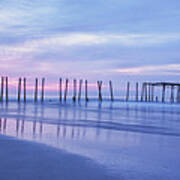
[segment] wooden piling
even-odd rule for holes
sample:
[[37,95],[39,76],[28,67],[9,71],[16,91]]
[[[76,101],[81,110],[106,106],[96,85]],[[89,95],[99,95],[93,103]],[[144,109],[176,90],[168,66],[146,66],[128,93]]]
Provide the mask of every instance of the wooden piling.
[[146,103],[148,100],[148,96],[147,83],[145,83],[145,99]]
[[38,98],[38,78],[36,78],[35,81],[35,87],[34,98],[34,102],[37,102]]
[[18,85],[18,102],[20,102],[21,96],[21,78],[19,78]]
[[148,84],[148,100],[150,103],[151,99],[151,86],[152,85]]
[[85,80],[85,100],[88,101],[89,100],[88,97],[88,82],[89,81]]
[[77,82],[75,78],[73,81],[73,98],[72,98],[74,102],[76,101],[76,97],[77,89]]
[[8,102],[8,77],[6,77],[6,102]]
[[156,102],[158,102],[158,96],[156,96]]
[[26,102],[26,78],[23,79],[24,92],[24,102]]
[[171,89],[171,93],[170,102],[173,103],[174,103],[174,86],[172,84]]
[[1,77],[1,99],[0,97],[1,102],[3,102],[4,88],[4,77]]
[[113,92],[112,81],[109,81],[110,92],[111,100],[111,101],[115,101],[114,100]]
[[154,86],[152,84],[151,89],[151,100],[153,103],[154,99]]
[[177,95],[176,99],[177,103],[180,103],[180,86],[178,86],[177,89]]
[[144,82],[142,85],[141,97],[141,101],[143,101],[144,97],[145,84]]
[[138,82],[136,82],[136,101],[138,101]]
[[98,89],[99,94],[98,92],[99,97],[98,95],[99,98],[99,101],[102,101],[102,91],[101,93],[102,87],[102,81],[97,81]]
[[62,78],[60,78],[59,81],[59,101],[62,102]]
[[65,84],[64,96],[64,100],[66,103],[67,98],[68,86],[68,79],[66,79]]
[[162,101],[164,104],[165,100],[165,91],[166,87],[163,83],[162,94]]
[[129,99],[129,94],[130,86],[130,82],[128,82],[127,85],[126,97],[126,101],[130,100]]
[[44,90],[45,82],[45,78],[42,78],[42,82],[41,93],[41,102],[44,102]]
[[78,100],[79,102],[81,99],[81,93],[83,80],[81,79],[79,82],[79,87]]

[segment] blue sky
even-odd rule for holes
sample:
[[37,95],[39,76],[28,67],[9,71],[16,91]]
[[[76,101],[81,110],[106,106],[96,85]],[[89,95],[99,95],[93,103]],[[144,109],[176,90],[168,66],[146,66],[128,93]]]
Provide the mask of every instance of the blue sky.
[[40,0],[34,0],[30,1],[24,0],[0,0],[0,58],[1,64],[0,68],[1,74],[8,75],[13,77],[24,76],[30,77],[41,76],[45,76],[55,80],[58,77],[81,77],[94,80],[97,79],[127,80],[128,79],[133,80],[180,81],[180,1],[176,0],[159,0],[155,1],[149,0],[81,0],[48,0],[44,1]]

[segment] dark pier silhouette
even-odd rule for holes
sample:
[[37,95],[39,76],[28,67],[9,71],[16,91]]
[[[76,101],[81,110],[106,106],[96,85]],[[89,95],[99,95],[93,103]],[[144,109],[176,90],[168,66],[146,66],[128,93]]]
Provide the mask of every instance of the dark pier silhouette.
[[[113,82],[110,80],[108,84],[109,88],[109,100],[112,101],[121,100],[125,102],[131,101],[142,102],[159,102],[166,103],[164,102],[176,103],[180,103],[180,83],[166,82],[143,82],[142,85],[138,82],[134,83],[134,87],[132,82],[127,82],[126,91],[125,97],[120,99],[115,94],[113,87]],[[79,103],[82,99],[83,87],[84,85],[84,99],[87,103],[90,99],[88,92],[88,80],[79,79],[79,84],[77,79],[73,79],[72,83],[73,89],[72,101],[76,103],[77,99]],[[59,78],[58,89],[57,91],[58,93],[60,103],[63,99],[65,103],[69,95],[69,87],[68,87],[71,82],[69,79],[65,79]],[[41,84],[41,88],[39,88],[39,79],[35,77],[34,96],[34,102],[40,101],[42,104],[45,100],[45,78],[42,78]],[[24,76],[24,78],[19,77],[17,87],[17,102],[21,102],[21,91],[23,94],[23,100],[25,104],[27,97],[27,93],[26,91],[28,87],[27,84],[27,80]],[[9,100],[9,91],[8,87],[10,83],[10,78],[6,77],[1,77],[1,82],[0,101],[3,102],[4,98],[7,103]],[[108,97],[103,97],[103,88],[108,85],[104,82],[100,80],[97,83],[97,99],[100,103],[105,99]],[[170,89],[170,98],[167,97],[167,90]],[[41,91],[40,97],[38,100],[38,89],[42,90]],[[131,92],[134,92],[133,99]],[[158,88],[159,93],[156,92]],[[63,96],[63,92],[64,90],[64,98]],[[5,99],[4,97],[5,94]]]

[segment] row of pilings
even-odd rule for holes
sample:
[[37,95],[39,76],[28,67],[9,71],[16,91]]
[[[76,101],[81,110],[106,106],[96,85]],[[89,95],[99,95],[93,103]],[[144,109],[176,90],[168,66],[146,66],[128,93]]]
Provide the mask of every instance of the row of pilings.
[[[138,102],[160,102],[164,103],[166,98],[166,90],[169,86],[171,90],[170,101],[171,103],[178,102],[179,104],[180,100],[180,84],[176,83],[160,82],[151,83],[147,82],[142,83],[142,85],[141,94],[139,94],[140,89],[139,86],[140,83],[136,82],[135,93],[135,100]],[[26,89],[27,79],[25,78],[20,78],[18,79],[17,90],[17,102],[22,102],[20,101],[26,102],[26,93],[27,95]],[[83,80],[81,78],[79,81],[79,87],[76,79],[74,79],[73,82],[73,94],[72,98],[73,102],[80,101],[81,101],[82,97]],[[58,96],[60,102],[66,102],[68,93],[69,81],[69,79],[65,79],[64,90],[63,87],[63,81],[61,77],[59,80],[59,89]],[[1,84],[0,101],[2,102],[5,100],[7,103],[9,100],[8,87],[8,77],[1,77]],[[39,101],[44,102],[45,97],[45,78],[41,78],[41,86],[40,90],[41,96]],[[97,81],[98,100],[101,102],[103,100],[102,93],[102,89],[103,81]],[[38,102],[38,83],[39,79],[35,77],[34,96],[34,102]],[[89,101],[88,92],[88,82],[86,79],[84,82],[85,96],[84,98],[86,102]],[[113,101],[115,100],[114,96],[113,87],[112,81],[109,81],[110,100]],[[125,101],[129,101],[130,93],[130,82],[127,82]],[[155,88],[158,88],[157,87],[162,89],[159,95],[159,96],[155,95]],[[177,89],[176,98],[175,95],[175,87]],[[161,99],[159,98],[160,95]]]

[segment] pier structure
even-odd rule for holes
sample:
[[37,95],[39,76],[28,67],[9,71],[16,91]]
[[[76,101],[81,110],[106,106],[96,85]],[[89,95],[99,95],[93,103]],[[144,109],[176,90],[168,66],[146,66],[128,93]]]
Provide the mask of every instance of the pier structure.
[[[180,83],[164,82],[154,82],[156,83],[148,82],[144,82],[142,86],[141,99],[141,101],[146,101],[153,102],[154,100],[158,101],[158,96],[155,97],[154,91],[156,90],[154,89],[158,87],[162,89],[160,93],[161,95],[161,101],[163,104],[166,100],[166,92],[167,88],[171,87],[169,88],[171,89],[170,102],[173,103],[175,102],[179,103],[180,101]],[[176,98],[175,97],[175,88],[177,89]]]
[[[130,101],[143,102],[159,102],[166,103],[164,102],[176,103],[180,103],[180,83],[166,82],[144,82],[142,83],[136,82],[133,88],[133,83],[128,81],[125,92],[124,101],[126,102]],[[88,91],[88,80],[80,79],[77,85],[78,80],[73,78],[72,84],[73,90],[73,94],[72,99],[75,103],[77,99],[79,103],[82,99],[83,88],[84,86],[84,93],[85,97],[84,98],[87,103],[90,99]],[[101,80],[97,80],[97,100],[101,102],[108,97],[103,97],[103,91],[104,87],[108,87],[109,95],[108,99],[111,101],[119,100],[121,99],[114,95],[113,83],[110,79],[108,85]],[[58,87],[57,91],[59,102],[66,101],[69,96],[69,85],[71,82],[67,77],[63,82],[63,78],[59,78]],[[8,87],[10,83],[10,79],[6,76],[1,77],[0,94],[0,102],[3,102],[4,98],[8,103],[9,99],[9,91]],[[40,80],[37,78],[35,78],[34,94],[33,97],[35,103],[39,101],[43,103],[45,99],[45,78],[41,78],[41,89],[40,98],[38,98],[38,89]],[[24,78],[19,77],[17,87],[17,102],[21,102],[21,93],[23,93],[23,101],[25,104],[27,97],[26,99],[27,94],[26,90],[27,88],[27,80],[24,76]],[[167,94],[167,90],[170,90],[170,95],[169,100]],[[134,92],[134,98],[132,99],[131,93]],[[158,87],[159,92],[157,95],[156,92]],[[63,90],[64,92],[64,99],[63,96]],[[22,90],[23,87],[23,92]],[[5,94],[5,99],[4,97]]]

